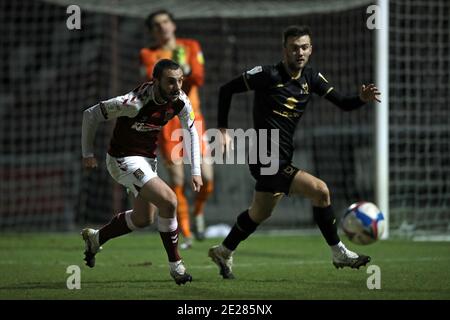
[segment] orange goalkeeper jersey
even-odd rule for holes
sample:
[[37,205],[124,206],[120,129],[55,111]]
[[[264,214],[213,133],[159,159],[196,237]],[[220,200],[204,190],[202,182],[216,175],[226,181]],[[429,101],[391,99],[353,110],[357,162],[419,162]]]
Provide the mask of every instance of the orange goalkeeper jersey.
[[[143,66],[145,66],[146,72],[148,79],[152,78],[153,67],[159,59],[171,59],[177,62],[181,65],[186,64],[190,65],[191,72],[185,79],[183,83],[183,91],[186,92],[191,102],[195,114],[200,115],[200,102],[198,88],[203,85],[204,79],[204,60],[200,45],[196,40],[190,39],[177,38],[176,41],[177,48],[173,51],[155,47],[153,48],[143,48],[140,52],[140,59]],[[174,56],[176,53],[177,57]]]

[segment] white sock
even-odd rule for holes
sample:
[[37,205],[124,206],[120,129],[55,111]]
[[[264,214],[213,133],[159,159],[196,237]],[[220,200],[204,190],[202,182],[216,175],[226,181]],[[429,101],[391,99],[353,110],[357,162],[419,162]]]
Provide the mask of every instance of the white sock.
[[171,262],[169,260],[169,264],[170,266],[175,268],[179,264],[183,261],[181,260],[177,260],[179,261]]
[[358,254],[354,253],[354,252],[347,249],[345,245],[341,242],[340,241],[337,245],[331,246],[330,247],[334,256],[338,256],[342,254],[344,254],[348,257],[351,258],[357,258],[358,256]]
[[128,228],[133,231],[138,229],[140,228],[136,227],[132,221],[131,215],[133,211],[134,210],[129,210],[125,212],[125,220]]
[[177,219],[175,218],[164,218],[160,216],[158,216],[158,231],[161,232],[170,232],[175,231],[178,227]]
[[342,253],[345,253],[347,250],[344,244],[340,241],[338,244],[331,246],[330,247],[334,255]]

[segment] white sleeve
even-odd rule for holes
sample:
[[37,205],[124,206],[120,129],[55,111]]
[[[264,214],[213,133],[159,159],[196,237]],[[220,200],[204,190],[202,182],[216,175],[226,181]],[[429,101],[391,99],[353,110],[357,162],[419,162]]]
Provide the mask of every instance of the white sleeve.
[[133,91],[125,95],[116,97],[99,103],[85,110],[83,114],[82,129],[82,136],[81,140],[82,146],[82,154],[83,158],[94,156],[94,140],[97,127],[100,122],[110,120],[119,117],[124,116],[132,118],[136,116],[143,105],[143,103]]
[[[183,149],[187,150],[190,155],[191,165],[191,175],[201,176],[200,159],[200,154],[199,137],[195,125],[194,126],[195,115],[190,102],[187,96],[183,92],[180,96],[180,99],[184,101],[185,105],[178,115],[184,132],[187,130],[189,131],[190,137],[185,137],[183,140],[185,144]],[[186,145],[189,140],[190,142],[190,148]]]

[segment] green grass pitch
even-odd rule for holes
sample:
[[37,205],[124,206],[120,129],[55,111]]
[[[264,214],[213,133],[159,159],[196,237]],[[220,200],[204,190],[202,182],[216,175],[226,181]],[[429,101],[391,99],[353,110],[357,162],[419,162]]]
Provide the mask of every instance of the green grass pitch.
[[[381,289],[367,289],[368,268],[336,270],[331,263],[330,252],[321,236],[271,236],[263,234],[256,234],[242,244],[234,255],[235,262],[234,271],[236,280],[222,280],[216,267],[207,256],[208,248],[222,239],[208,239],[203,242],[197,242],[192,249],[181,252],[188,268],[193,277],[193,282],[183,286],[177,286],[169,275],[166,258],[159,235],[153,232],[140,232],[112,240],[105,245],[103,251],[97,255],[97,265],[92,270],[82,263],[84,244],[78,234],[8,234],[0,236],[0,299],[148,299],[152,300],[267,299],[273,300],[324,299],[450,299],[450,244],[446,242],[418,242],[394,240],[383,241],[367,246],[358,246],[347,243],[349,248],[372,256],[371,264],[380,267]],[[66,270],[69,265],[78,265],[81,269],[81,290],[68,290],[66,284],[69,275]]]

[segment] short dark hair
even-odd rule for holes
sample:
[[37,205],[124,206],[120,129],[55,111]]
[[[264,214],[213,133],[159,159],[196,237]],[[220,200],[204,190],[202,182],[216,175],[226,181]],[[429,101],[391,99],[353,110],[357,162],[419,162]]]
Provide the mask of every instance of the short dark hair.
[[164,70],[168,69],[172,70],[176,70],[181,68],[179,64],[172,60],[168,59],[162,59],[158,61],[154,67],[152,74],[152,77],[156,79],[160,79],[162,74]]
[[146,26],[150,29],[154,28],[153,27],[153,21],[155,17],[159,15],[164,14],[168,15],[168,16],[172,22],[175,22],[174,17],[172,13],[165,9],[159,9],[149,14],[145,21]]
[[294,25],[287,27],[283,32],[283,46],[286,46],[287,40],[290,37],[300,37],[306,35],[307,35],[312,39],[310,28],[307,26],[301,26]]

